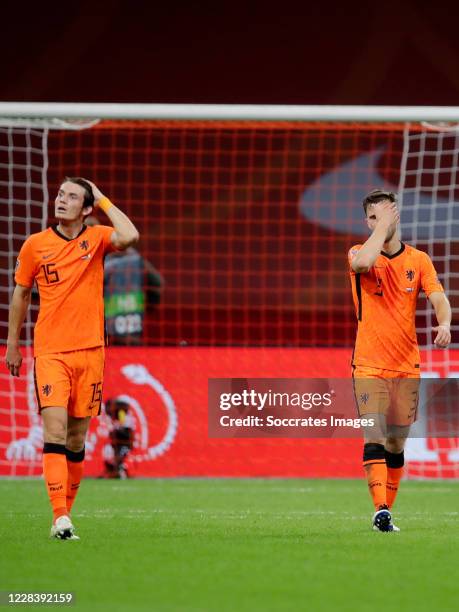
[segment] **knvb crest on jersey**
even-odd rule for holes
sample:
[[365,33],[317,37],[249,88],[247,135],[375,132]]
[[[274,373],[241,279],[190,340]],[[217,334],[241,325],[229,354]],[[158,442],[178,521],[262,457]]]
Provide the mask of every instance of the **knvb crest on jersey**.
[[84,240],[79,243],[79,246],[82,250],[87,251],[89,248],[89,244],[88,240]]
[[415,271],[411,269],[407,270],[406,269],[405,275],[406,273],[406,277],[411,283],[414,279],[415,275]]
[[48,397],[51,395],[52,391],[52,386],[48,384],[42,386],[42,394]]

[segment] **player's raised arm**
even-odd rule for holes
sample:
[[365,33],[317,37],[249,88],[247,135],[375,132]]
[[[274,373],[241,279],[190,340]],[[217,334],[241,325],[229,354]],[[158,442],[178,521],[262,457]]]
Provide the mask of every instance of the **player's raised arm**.
[[6,365],[12,376],[19,376],[20,369],[22,362],[22,355],[19,348],[20,333],[30,302],[31,292],[31,288],[17,284],[14,290],[10,305],[9,314],[8,333],[6,357]]
[[367,211],[367,222],[371,230],[373,230],[371,235],[359,250],[352,260],[351,265],[353,270],[357,273],[364,273],[369,271],[374,264],[382,249],[384,244],[388,239],[388,234],[394,231],[399,220],[399,213],[395,202],[381,202],[381,203],[368,206]]
[[139,239],[139,232],[126,214],[113,204],[97,187],[93,182],[86,181],[91,185],[95,201],[95,206],[104,211],[111,221],[115,231],[112,236],[112,244],[119,250],[124,250],[136,243]]
[[437,347],[443,348],[447,348],[451,341],[451,335],[450,328],[452,315],[449,301],[443,292],[439,291],[434,291],[429,296],[429,300],[434,308],[438,324],[438,326],[432,329],[437,332],[434,342]]

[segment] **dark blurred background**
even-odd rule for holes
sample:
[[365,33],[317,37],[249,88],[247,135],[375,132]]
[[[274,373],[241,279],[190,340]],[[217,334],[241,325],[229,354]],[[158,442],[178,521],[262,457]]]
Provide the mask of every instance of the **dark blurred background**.
[[423,1],[394,2],[275,2],[143,2],[83,0],[77,3],[2,3],[2,15],[0,101],[43,101],[247,103],[457,105],[459,93],[457,6]]

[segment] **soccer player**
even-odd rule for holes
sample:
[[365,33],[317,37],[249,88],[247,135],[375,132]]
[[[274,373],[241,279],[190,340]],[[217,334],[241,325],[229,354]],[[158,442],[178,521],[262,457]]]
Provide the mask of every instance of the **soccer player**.
[[434,342],[437,347],[446,348],[450,342],[451,309],[431,260],[427,254],[401,242],[398,231],[399,217],[396,193],[374,189],[363,199],[363,206],[371,235],[363,245],[355,245],[348,251],[353,298],[358,322],[357,336],[352,361],[355,393],[360,416],[374,419],[375,426],[364,430],[363,463],[374,508],[373,529],[385,532],[400,530],[392,523],[391,509],[395,500],[403,472],[405,440],[416,417],[420,371],[420,354],[417,342],[415,323],[416,302],[419,292],[423,290],[434,308],[438,324]]
[[[19,342],[21,328],[29,305],[34,281],[38,287],[40,298],[39,314],[34,333],[34,371],[36,395],[43,422],[43,473],[53,512],[51,536],[60,539],[78,539],[69,515],[82,478],[86,436],[91,417],[100,414],[102,395],[104,352],[103,261],[106,254],[114,250],[123,250],[136,243],[139,237],[138,231],[126,215],[118,208],[90,181],[80,178],[66,178],[59,188],[55,203],[55,216],[58,223],[44,231],[32,235],[24,242],[18,257],[15,275],[16,284],[10,305],[6,363],[11,375],[19,376],[22,359]],[[113,226],[87,227],[83,222],[95,207],[105,212]]]

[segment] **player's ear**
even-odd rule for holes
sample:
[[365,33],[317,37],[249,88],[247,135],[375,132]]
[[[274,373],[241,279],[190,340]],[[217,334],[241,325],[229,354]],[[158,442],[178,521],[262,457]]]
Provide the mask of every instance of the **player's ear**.
[[88,206],[84,207],[84,205],[82,209],[83,217],[83,221],[84,221],[90,216],[93,211],[93,207],[92,206]]

